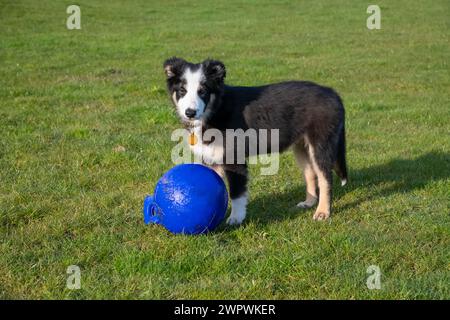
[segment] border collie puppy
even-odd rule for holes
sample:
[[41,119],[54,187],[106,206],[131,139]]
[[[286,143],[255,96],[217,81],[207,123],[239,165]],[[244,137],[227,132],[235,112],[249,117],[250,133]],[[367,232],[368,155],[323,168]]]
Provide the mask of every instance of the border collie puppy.
[[[256,87],[240,87],[224,85],[226,70],[222,62],[208,59],[200,63],[191,63],[179,58],[173,57],[164,62],[168,91],[183,124],[192,131],[200,127],[203,131],[212,128],[217,129],[225,134],[225,129],[279,129],[279,151],[281,152],[291,147],[298,163],[302,170],[306,184],[306,199],[296,205],[301,208],[310,208],[319,203],[313,216],[314,220],[326,220],[331,214],[332,169],[340,177],[342,186],[346,184],[347,180],[344,107],[341,98],[334,90],[311,82],[301,81],[290,81]],[[248,171],[246,164],[228,164],[223,160],[226,143],[218,146],[210,141],[199,140],[191,148],[194,153],[203,150],[203,156],[210,156],[210,162],[217,162],[216,171],[219,167],[228,180],[232,209],[227,224],[240,224],[246,216]]]

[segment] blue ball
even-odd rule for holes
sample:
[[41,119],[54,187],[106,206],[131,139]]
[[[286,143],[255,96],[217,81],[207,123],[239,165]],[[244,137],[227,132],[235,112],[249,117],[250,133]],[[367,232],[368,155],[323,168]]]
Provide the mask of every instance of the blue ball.
[[182,164],[174,167],[163,175],[156,185],[153,196],[147,196],[144,201],[144,222],[147,224],[151,223],[163,225],[166,229],[175,234],[181,233],[186,234],[201,234],[211,231],[217,227],[224,218],[228,204],[228,194],[223,180],[216,172],[205,166],[197,164]]

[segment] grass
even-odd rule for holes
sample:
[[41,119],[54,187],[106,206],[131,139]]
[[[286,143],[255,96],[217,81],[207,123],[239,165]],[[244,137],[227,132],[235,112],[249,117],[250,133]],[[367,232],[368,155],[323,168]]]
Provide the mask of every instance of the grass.
[[[344,1],[245,1],[163,1],[77,1],[81,8],[81,31],[65,29],[67,1],[0,1],[0,297],[24,299],[184,298],[355,299],[450,299],[450,98],[448,1],[380,1],[383,29],[370,31],[366,27],[368,2]],[[257,166],[253,166],[248,219],[237,229],[223,226],[207,236],[173,236],[158,226],[144,226],[141,213],[143,197],[152,191],[159,177],[172,166],[170,132],[180,126],[165,91],[162,61],[173,54],[198,62],[208,56],[223,60],[228,68],[228,84],[255,85],[290,79],[306,79],[334,87],[343,96],[347,111],[348,155],[351,182],[344,188],[334,187],[334,214],[328,223],[313,222],[312,212],[290,209],[304,197],[304,184],[290,152],[282,155],[279,175],[261,177]],[[66,289],[67,266],[79,265],[82,277],[81,290]],[[381,268],[381,290],[366,289],[366,269],[373,264]]]

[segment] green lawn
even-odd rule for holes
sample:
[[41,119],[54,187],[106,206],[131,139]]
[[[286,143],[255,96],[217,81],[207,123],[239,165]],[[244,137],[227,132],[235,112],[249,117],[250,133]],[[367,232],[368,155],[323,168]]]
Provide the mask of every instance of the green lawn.
[[[81,30],[66,30],[67,1],[26,1],[0,0],[0,298],[84,299],[89,298],[228,298],[333,299],[450,298],[450,48],[449,1],[377,1],[381,8],[381,30],[366,29],[368,1],[195,1],[76,1],[81,8]],[[172,166],[170,132],[180,126],[166,94],[162,62],[173,54],[198,62],[209,56],[224,61],[228,69],[227,83],[238,85],[256,85],[290,79],[310,80],[335,88],[343,97],[347,112],[348,162],[351,182],[344,188],[334,186],[334,214],[327,223],[312,221],[313,210],[293,210],[294,205],[304,197],[304,185],[291,153],[282,154],[279,175],[260,177],[258,166],[251,167],[250,201],[246,223],[235,229],[222,224],[216,232],[205,236],[174,236],[157,226],[144,226],[141,209],[144,196],[152,191],[159,177]],[[66,289],[67,266],[78,265],[81,269],[81,290]],[[366,288],[367,266],[378,265],[382,273],[380,291]]]

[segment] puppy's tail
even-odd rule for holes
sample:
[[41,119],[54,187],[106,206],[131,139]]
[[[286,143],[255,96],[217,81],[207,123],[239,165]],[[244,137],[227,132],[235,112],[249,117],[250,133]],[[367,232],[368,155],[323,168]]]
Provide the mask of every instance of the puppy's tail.
[[345,128],[345,124],[344,124],[340,133],[339,132],[339,136],[337,148],[337,156],[335,166],[335,171],[341,180],[341,185],[344,186],[347,182],[347,174],[346,153],[346,147]]

